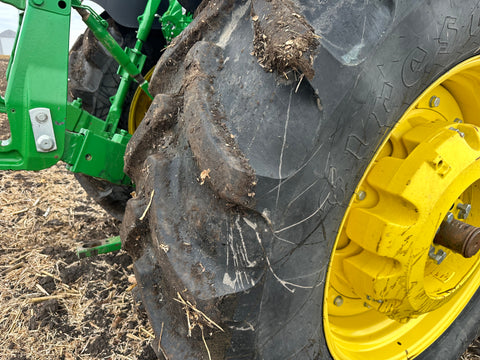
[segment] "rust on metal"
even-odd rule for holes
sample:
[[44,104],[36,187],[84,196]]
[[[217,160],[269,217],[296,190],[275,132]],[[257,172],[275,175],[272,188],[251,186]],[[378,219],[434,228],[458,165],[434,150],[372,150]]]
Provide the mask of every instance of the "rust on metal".
[[443,222],[434,240],[435,244],[441,245],[451,250],[460,254],[466,258],[470,258],[476,254],[480,248],[480,228],[471,225],[455,219],[450,222]]

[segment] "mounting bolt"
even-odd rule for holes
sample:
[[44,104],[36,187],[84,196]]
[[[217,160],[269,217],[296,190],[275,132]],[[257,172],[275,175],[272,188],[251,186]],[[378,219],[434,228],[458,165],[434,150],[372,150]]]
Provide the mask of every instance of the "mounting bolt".
[[440,98],[436,96],[432,96],[430,99],[429,103],[430,107],[438,107],[440,104]]
[[468,217],[471,210],[471,205],[469,204],[464,204],[461,203],[457,204],[457,209],[459,209],[458,218],[461,219],[465,220]]
[[357,195],[357,200],[362,201],[366,198],[366,192],[362,190],[363,191],[359,191]]
[[457,118],[453,121],[456,123],[463,123],[463,120],[459,118]]
[[36,143],[38,148],[46,152],[52,150],[55,144],[53,140],[50,136],[46,135],[41,135],[37,140],[37,142]]
[[451,223],[453,221],[454,217],[453,213],[449,212],[448,212],[444,220],[445,221],[448,223]]
[[48,115],[46,113],[42,112],[38,113],[35,117],[35,120],[39,123],[45,123],[48,119]]
[[343,305],[344,300],[343,300],[342,296],[338,296],[334,299],[334,303],[336,306],[340,306]]
[[437,265],[441,264],[446,257],[448,255],[442,249],[438,249],[436,252],[436,248],[432,245],[430,247],[428,256],[437,263]]

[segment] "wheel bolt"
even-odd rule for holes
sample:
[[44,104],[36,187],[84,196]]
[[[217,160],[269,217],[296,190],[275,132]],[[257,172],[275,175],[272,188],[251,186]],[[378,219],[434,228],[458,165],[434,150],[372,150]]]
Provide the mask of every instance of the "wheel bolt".
[[429,103],[430,107],[438,107],[440,104],[440,98],[436,96],[432,96],[430,99]]
[[357,199],[360,201],[363,201],[366,197],[366,192],[362,190],[363,191],[359,191],[357,195]]
[[52,138],[47,135],[41,135],[37,140],[37,145],[39,149],[46,152],[50,151],[53,149],[55,144]]
[[460,203],[458,204],[457,205],[457,209],[459,209],[458,218],[465,220],[468,217],[471,210],[471,205],[469,204],[464,204]]
[[334,305],[339,306],[343,305],[344,300],[343,300],[342,296],[337,296],[334,300]]
[[454,216],[453,213],[449,212],[448,212],[444,220],[445,222],[450,223],[454,220]]

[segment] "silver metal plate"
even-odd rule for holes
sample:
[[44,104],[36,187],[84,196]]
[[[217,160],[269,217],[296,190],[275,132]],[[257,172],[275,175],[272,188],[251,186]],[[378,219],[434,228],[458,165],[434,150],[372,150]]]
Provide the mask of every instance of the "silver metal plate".
[[50,109],[46,108],[36,108],[29,110],[29,113],[33,131],[37,152],[51,152],[57,150],[57,146],[54,132],[52,119]]

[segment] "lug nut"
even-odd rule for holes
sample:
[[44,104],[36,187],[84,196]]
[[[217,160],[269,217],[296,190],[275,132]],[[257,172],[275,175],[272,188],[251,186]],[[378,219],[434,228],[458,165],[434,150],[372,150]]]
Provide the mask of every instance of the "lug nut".
[[343,299],[341,296],[337,296],[334,300],[334,304],[337,306],[339,306],[343,305],[344,300]]
[[432,96],[430,99],[429,103],[430,107],[438,107],[440,104],[440,98],[436,96]]
[[363,201],[366,197],[366,192],[362,190],[363,191],[359,191],[357,195],[357,199],[360,201]]

